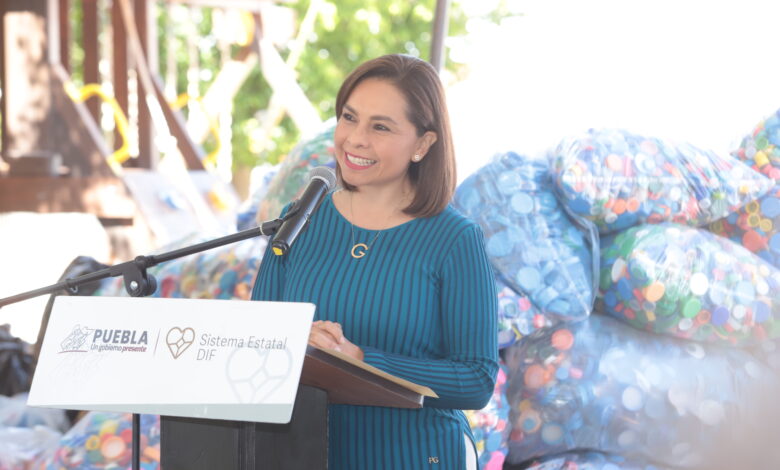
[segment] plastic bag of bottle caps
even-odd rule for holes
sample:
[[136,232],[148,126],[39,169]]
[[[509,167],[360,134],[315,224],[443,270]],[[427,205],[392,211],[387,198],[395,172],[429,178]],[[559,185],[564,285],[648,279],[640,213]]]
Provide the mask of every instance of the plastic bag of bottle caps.
[[552,324],[551,320],[537,309],[526,295],[518,293],[508,286],[501,275],[497,275],[495,281],[498,293],[498,338],[499,350],[510,346],[523,337]]
[[513,463],[579,449],[585,449],[653,460],[659,464],[685,468],[775,468],[766,462],[780,463],[776,441],[779,410],[780,377],[745,351],[738,348],[727,348],[638,331],[611,317],[592,315],[583,322],[558,325],[544,332],[524,339],[504,352],[510,379],[507,395],[512,409],[508,461]]
[[509,407],[506,397],[506,385],[507,381],[506,366],[503,361],[499,361],[499,371],[497,375],[493,394],[488,404],[482,410],[469,410],[465,411],[474,435],[478,456],[482,470],[501,470],[508,450],[507,445]]
[[661,466],[657,466],[639,459],[631,458],[627,458],[623,456],[591,451],[573,451],[551,457],[535,460],[527,464],[517,467],[517,470],[670,470],[669,467]]
[[[32,466],[33,469],[50,470],[89,469],[107,469],[130,468],[132,456],[132,423],[131,414],[96,412],[88,412],[77,424],[62,437],[55,452],[40,463]],[[141,415],[140,460],[142,470],[157,470],[160,465],[160,421],[158,415]]]
[[712,223],[708,227],[713,232],[736,241],[775,266],[780,268],[780,109],[777,112],[760,123],[751,134],[744,138],[739,148],[733,154],[758,172],[771,178],[776,184],[771,191],[757,200],[751,202],[726,218]]
[[[157,288],[151,297],[180,298],[237,299],[248,300],[267,242],[266,237],[256,237],[162,263],[147,270],[149,274],[154,276],[157,282]],[[105,282],[95,295],[112,296],[127,296],[121,276]],[[189,238],[175,245],[183,247],[207,240]],[[167,248],[160,251],[169,251],[175,248]]]
[[46,458],[57,445],[62,435],[60,432],[43,425],[35,425],[31,427],[0,426],[0,470],[29,470],[37,468],[34,464]]
[[669,221],[695,226],[702,226],[725,216],[769,191],[772,185],[771,181],[729,154],[723,156],[685,144],[672,145],[659,139],[640,136],[620,130],[590,130],[587,135],[579,138],[564,139],[553,152],[553,169],[559,196],[573,214],[594,222],[601,233],[607,233],[645,222],[654,223]]
[[642,330],[668,334],[683,338],[743,346],[754,345],[765,339],[780,337],[780,271],[736,243],[704,230],[670,223],[634,227],[618,234],[609,245],[602,245],[600,287],[604,311]]
[[266,196],[268,192],[270,184],[279,169],[275,167],[265,172],[260,183],[247,200],[244,201],[239,208],[236,220],[236,226],[237,230],[241,231],[253,228],[258,225],[258,211],[261,203]]
[[594,290],[594,267],[591,247],[596,246],[595,231],[589,231],[587,236],[568,218],[553,193],[547,162],[535,160],[510,152],[495,156],[492,162],[475,172],[459,185],[454,200],[454,206],[481,226],[486,238],[486,251],[493,265],[512,289],[529,297],[536,308],[552,320],[559,321],[580,320],[587,317],[592,309]]
[[777,341],[767,340],[762,342],[755,347],[751,348],[751,352],[760,360],[765,364],[778,373],[780,373],[780,345]]
[[269,184],[267,192],[257,212],[257,221],[264,221],[277,218],[285,205],[297,198],[305,188],[308,182],[308,176],[311,169],[318,166],[327,166],[335,169],[335,156],[334,141],[335,121],[328,121],[323,131],[311,139],[300,143],[290,152],[280,164],[277,172]]
[[29,407],[26,404],[28,396],[28,392],[23,392],[10,397],[0,395],[0,427],[9,427],[32,428],[38,426],[43,426],[60,432],[64,432],[71,426],[65,414],[64,410],[47,408]]

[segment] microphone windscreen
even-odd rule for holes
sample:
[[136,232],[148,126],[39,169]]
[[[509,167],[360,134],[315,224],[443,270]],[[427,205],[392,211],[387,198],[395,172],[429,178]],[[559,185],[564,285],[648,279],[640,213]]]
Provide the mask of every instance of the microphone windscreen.
[[328,167],[324,166],[319,166],[312,169],[309,173],[309,180],[317,178],[325,182],[328,188],[328,192],[334,189],[336,184],[336,176],[334,171]]

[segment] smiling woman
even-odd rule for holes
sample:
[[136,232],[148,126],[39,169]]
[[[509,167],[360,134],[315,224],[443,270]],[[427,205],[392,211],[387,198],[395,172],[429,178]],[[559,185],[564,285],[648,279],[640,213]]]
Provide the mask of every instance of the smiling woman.
[[338,173],[343,189],[327,196],[308,226],[285,257],[264,256],[253,292],[253,300],[312,302],[318,306],[308,343],[320,348],[338,350],[394,375],[433,389],[439,398],[425,400],[422,409],[409,409],[336,405],[329,406],[329,466],[333,468],[420,469],[476,469],[476,455],[469,424],[461,409],[481,409],[491,396],[497,371],[496,300],[493,274],[485,253],[482,233],[478,225],[458,214],[449,204],[455,186],[455,170],[448,116],[438,75],[432,65],[413,57],[393,55],[377,58],[358,67],[345,81],[337,97],[337,126],[334,139]]
[[372,78],[361,82],[353,91],[343,108],[335,132],[336,159],[338,159],[342,183],[347,184],[355,190],[362,186],[369,186],[376,191],[384,186],[386,190],[404,193],[410,190],[410,183],[407,172],[410,162],[420,162],[437,138],[433,131],[426,131],[420,136],[415,126],[407,117],[405,98],[395,86],[386,80]]

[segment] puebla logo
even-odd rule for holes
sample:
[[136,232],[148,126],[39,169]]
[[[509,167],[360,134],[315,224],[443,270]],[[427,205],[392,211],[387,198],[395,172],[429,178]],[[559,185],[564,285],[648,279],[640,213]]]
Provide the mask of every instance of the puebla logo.
[[86,327],[82,327],[81,325],[75,325],[70,333],[60,344],[61,348],[60,353],[74,352],[86,352],[85,343],[93,330]]

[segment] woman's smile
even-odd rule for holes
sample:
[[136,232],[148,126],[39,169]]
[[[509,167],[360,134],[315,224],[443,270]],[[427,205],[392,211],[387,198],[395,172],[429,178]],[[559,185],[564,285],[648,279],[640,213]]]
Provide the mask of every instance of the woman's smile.
[[345,152],[345,164],[350,168],[354,170],[362,170],[370,167],[378,161],[364,158]]

